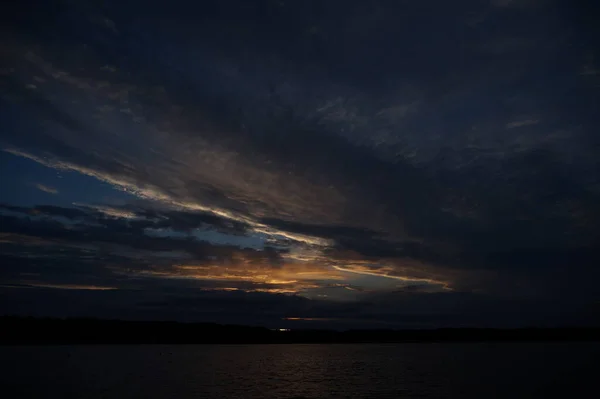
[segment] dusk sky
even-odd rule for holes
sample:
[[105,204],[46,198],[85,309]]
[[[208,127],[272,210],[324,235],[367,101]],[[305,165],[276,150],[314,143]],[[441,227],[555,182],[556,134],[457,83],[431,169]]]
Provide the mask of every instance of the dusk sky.
[[593,0],[387,0],[219,0],[187,1],[105,0],[23,0],[1,7],[0,18],[0,314],[216,322],[296,328],[406,328],[476,326],[488,327],[592,325],[600,324],[600,30]]

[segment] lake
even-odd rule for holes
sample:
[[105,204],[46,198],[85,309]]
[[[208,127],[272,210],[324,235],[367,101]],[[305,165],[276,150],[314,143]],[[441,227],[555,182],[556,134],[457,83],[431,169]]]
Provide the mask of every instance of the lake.
[[598,343],[431,343],[427,344],[286,345],[178,345],[18,346],[2,346],[0,352],[3,368],[0,378],[4,398],[178,398],[278,398],[498,398],[591,397],[586,392],[595,392],[596,373],[592,366],[597,365],[600,347]]

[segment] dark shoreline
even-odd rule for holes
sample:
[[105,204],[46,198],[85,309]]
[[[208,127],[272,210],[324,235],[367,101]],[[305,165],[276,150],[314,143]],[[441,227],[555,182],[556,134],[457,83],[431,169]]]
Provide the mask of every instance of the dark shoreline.
[[469,342],[547,342],[600,341],[600,328],[569,327],[565,328],[531,328],[509,329],[452,328],[420,330],[349,330],[345,331],[323,330],[306,330],[278,331],[260,327],[198,323],[106,320],[90,319],[45,319],[18,317],[0,317],[0,344],[7,345],[86,344],[272,344],[295,343],[386,343]]

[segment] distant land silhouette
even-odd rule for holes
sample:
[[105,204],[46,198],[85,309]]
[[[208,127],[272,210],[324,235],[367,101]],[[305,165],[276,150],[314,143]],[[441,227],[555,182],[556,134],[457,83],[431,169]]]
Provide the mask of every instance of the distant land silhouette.
[[185,323],[165,321],[130,321],[75,318],[67,319],[53,319],[5,316],[0,318],[0,344],[246,344],[311,343],[390,343],[413,342],[470,342],[493,341],[497,342],[567,341],[600,341],[600,328],[532,328],[510,329],[448,328],[420,330],[350,330],[344,331],[307,329],[283,331],[251,326],[225,325],[206,323]]

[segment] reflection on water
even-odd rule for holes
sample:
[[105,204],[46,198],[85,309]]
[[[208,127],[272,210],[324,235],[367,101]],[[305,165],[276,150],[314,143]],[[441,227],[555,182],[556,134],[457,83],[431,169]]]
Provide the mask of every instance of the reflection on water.
[[425,398],[458,397],[474,398],[491,397],[531,398],[562,393],[571,397],[583,396],[588,387],[592,388],[592,363],[600,352],[600,344],[516,344],[497,343],[493,344],[407,344],[385,345],[250,345],[78,346],[0,347],[0,356],[7,367],[0,377],[0,383],[12,398],[246,398]]

